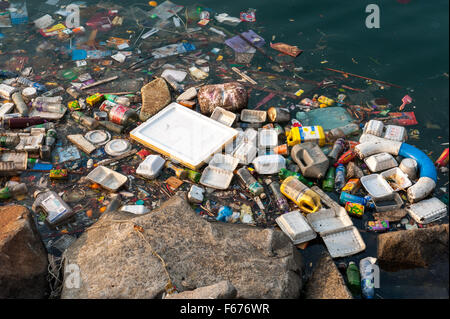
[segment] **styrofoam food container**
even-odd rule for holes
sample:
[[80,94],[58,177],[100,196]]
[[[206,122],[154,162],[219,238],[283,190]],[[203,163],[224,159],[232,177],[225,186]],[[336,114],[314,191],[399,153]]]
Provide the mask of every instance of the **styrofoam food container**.
[[267,116],[267,112],[265,111],[252,110],[248,109],[243,109],[241,112],[240,120],[244,122],[255,123],[262,123],[266,121]]
[[226,110],[221,107],[216,107],[210,117],[210,118],[219,122],[223,124],[231,127],[234,122],[236,118],[236,114],[232,112]]
[[405,173],[406,173],[411,180],[415,180],[417,177],[417,168],[418,166],[417,161],[411,158],[404,158],[400,163],[399,168]]
[[204,195],[203,194],[205,190],[201,187],[194,184],[194,185],[191,186],[190,191],[189,191],[187,196],[189,201],[195,203],[202,203],[204,199]]
[[259,136],[258,140],[259,148],[273,148],[277,146],[278,142],[278,136],[277,132],[273,129],[263,129],[259,131]]
[[402,189],[406,189],[412,185],[412,183],[407,174],[404,173],[400,168],[396,167],[395,167],[383,172],[380,174],[383,178],[387,180],[391,176],[395,181],[398,186],[395,189],[392,185],[394,191],[398,191]]
[[355,226],[349,226],[347,227],[322,233],[322,238],[332,258],[344,257],[356,254],[364,250],[365,250],[366,246],[358,230]]
[[418,223],[423,224],[427,224],[431,222],[435,221],[444,217],[447,215],[447,206],[436,197],[432,197],[432,198],[420,201],[420,202],[412,204],[411,206],[406,209],[409,215]]
[[340,206],[339,209],[332,208],[328,209],[323,209],[313,214],[307,214],[306,218],[312,227],[319,235],[325,232],[344,228],[348,226],[352,226],[353,223],[350,217],[344,208]]
[[379,137],[381,137],[384,129],[384,123],[380,121],[376,120],[371,120],[364,125],[363,133],[366,134],[370,134]]
[[91,181],[100,185],[106,189],[111,191],[115,191],[119,188],[126,182],[128,178],[124,175],[114,171],[104,166],[98,166],[87,175],[87,179]]
[[207,166],[204,170],[202,174],[201,178],[199,182],[203,185],[209,187],[223,190],[228,188],[230,183],[233,177],[233,172],[215,167]]
[[240,160],[232,156],[218,153],[213,156],[213,157],[209,163],[209,166],[215,167],[226,170],[230,171],[234,171],[238,165]]
[[407,137],[407,133],[405,127],[396,125],[388,125],[385,127],[385,131],[384,138],[390,140],[402,142],[406,141]]
[[237,147],[233,153],[234,158],[238,158],[241,164],[247,165],[252,162],[254,158],[255,158],[257,153],[257,149],[254,143],[244,142]]
[[[377,212],[381,212],[393,210],[398,209],[403,205],[403,201],[401,197],[398,193],[395,192],[390,195],[384,198],[380,199],[373,199],[373,201],[375,208]],[[393,204],[385,204],[389,201],[393,201],[395,203]]]
[[258,174],[274,174],[279,172],[282,168],[286,168],[285,159],[283,156],[276,154],[272,154],[274,155],[264,155],[256,157],[253,161],[253,164]]
[[147,178],[153,179],[159,175],[165,163],[165,161],[161,156],[157,155],[148,155],[142,163],[140,163],[140,164],[136,170],[136,173]]
[[305,217],[298,211],[294,211],[282,215],[276,218],[276,222],[281,229],[292,241],[294,245],[309,241],[317,237],[317,235],[308,223]]
[[111,134],[107,131],[101,130],[94,130],[86,133],[84,137],[87,140],[92,144],[96,146],[99,146],[104,145],[109,142],[111,138]]
[[372,198],[379,199],[377,198],[383,199],[385,198],[394,192],[390,185],[386,181],[381,175],[377,174],[372,174],[361,177],[360,181],[363,186]]
[[130,132],[130,137],[142,144],[160,153],[169,157],[194,170],[198,169],[215,153],[222,149],[224,145],[231,142],[237,135],[238,131],[179,104],[175,103],[171,103],[155,115],[151,117],[145,122]]
[[391,154],[387,153],[379,153],[368,157],[364,159],[364,161],[368,167],[371,172],[377,172],[382,171],[398,166],[397,162]]

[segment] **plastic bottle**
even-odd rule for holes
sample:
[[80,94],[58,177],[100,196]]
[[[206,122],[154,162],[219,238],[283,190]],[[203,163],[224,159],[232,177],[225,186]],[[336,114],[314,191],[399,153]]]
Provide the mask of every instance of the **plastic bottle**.
[[282,168],[279,173],[278,175],[279,175],[280,180],[284,180],[288,177],[290,176],[294,176],[300,181],[305,184],[309,187],[311,187],[315,184],[304,177],[304,176],[297,172],[294,172],[287,169]]
[[43,118],[37,117],[30,117],[32,118],[26,117],[22,117],[20,118],[14,118],[4,119],[2,125],[5,129],[22,129],[39,124],[42,124],[47,122],[47,120]]
[[121,198],[120,194],[114,194],[111,199],[111,200],[107,206],[103,214],[106,214],[110,212],[116,211],[121,205]]
[[237,175],[238,177],[242,182],[245,186],[253,195],[258,196],[263,193],[264,189],[262,185],[253,177],[247,168],[248,167],[242,167],[237,171]]
[[277,205],[281,212],[288,212],[289,210],[289,204],[287,200],[282,194],[280,190],[280,186],[279,183],[275,182],[272,182],[269,186],[269,187],[273,194],[275,198],[275,201]]
[[100,125],[108,130],[118,134],[121,134],[124,128],[123,126],[113,123],[109,121],[99,121],[99,125]]
[[36,107],[36,110],[42,112],[59,113],[61,114],[65,112],[65,108],[63,105],[59,104],[50,104],[44,103]]
[[172,163],[168,161],[165,163],[165,167],[169,169],[174,172],[177,177],[178,178],[182,180],[186,179],[188,176],[188,172],[184,169],[180,168],[176,166]]
[[373,271],[373,266],[376,262],[377,259],[373,257],[367,257],[363,259],[361,259],[359,265],[360,269],[361,281],[361,289],[363,297],[367,299],[373,299],[373,298],[375,294],[374,279]]
[[20,138],[17,134],[16,136],[0,136],[0,147],[14,148],[16,146],[20,143]]
[[341,155],[337,161],[334,165],[335,167],[339,165],[340,164],[346,164],[353,160],[356,156],[356,153],[352,150],[348,150],[348,151]]
[[330,160],[330,165],[333,165],[337,160],[344,150],[345,148],[345,140],[342,138],[338,138],[334,143],[332,150],[329,152],[328,156]]
[[334,190],[336,174],[335,169],[336,171],[335,167],[331,166],[328,170],[322,184],[322,189],[327,192],[331,192]]
[[350,261],[346,271],[349,289],[354,296],[356,295],[360,295],[361,286],[360,275],[358,267],[355,263],[356,262]]
[[21,93],[19,92],[14,92],[11,97],[19,113],[23,115],[21,116],[27,116],[28,114],[28,108],[24,101]]
[[27,194],[28,190],[26,184],[24,183],[17,183],[12,185],[8,185],[8,182],[7,184],[4,188],[0,189],[0,199],[8,199],[15,196]]
[[118,125],[127,126],[137,121],[139,117],[136,111],[123,105],[118,104],[108,101],[104,101],[100,107],[100,111],[104,111],[108,113],[110,121]]
[[69,218],[75,214],[75,213],[62,199],[58,194],[53,191],[47,190],[39,190],[34,193],[35,200],[32,206],[32,210],[36,213],[37,208],[41,208],[47,213],[46,222],[51,226],[56,226]]
[[104,94],[105,99],[112,102],[122,105],[126,106],[126,107],[130,106],[130,99],[124,96],[120,96],[109,94]]
[[33,100],[32,105],[33,107],[40,106],[44,104],[61,104],[63,100],[62,96],[51,97],[47,97],[39,96],[41,97],[37,97]]
[[348,202],[357,203],[361,204],[365,206],[369,203],[370,198],[369,196],[363,197],[358,196],[350,194],[345,192],[341,192],[340,199],[339,199],[341,204],[345,205]]
[[339,138],[343,138],[360,131],[359,130],[360,128],[358,124],[352,123],[346,125],[341,127],[335,128],[327,132],[326,136],[327,140],[331,142],[334,141]]
[[201,177],[201,173],[194,171],[195,170],[186,169],[187,173],[187,178],[193,182],[198,183],[200,181]]
[[38,92],[43,92],[47,91],[47,88],[43,85],[36,82],[34,82],[24,77],[19,77],[15,79],[17,82],[22,84],[25,85],[36,88]]
[[98,127],[99,123],[95,119],[88,116],[79,111],[76,111],[71,113],[72,118],[78,123],[92,130],[96,129]]
[[45,142],[45,146],[46,145],[50,147],[53,147],[56,141],[57,133],[55,129],[49,129],[46,134]]
[[281,193],[294,202],[300,209],[302,211],[306,213],[313,213],[319,210],[321,206],[320,196],[310,189],[296,178],[295,176],[290,176],[285,179],[281,185],[280,189]]
[[346,182],[345,177],[345,166],[342,164],[338,164],[337,168],[336,169],[335,184],[335,188],[336,192],[340,192],[341,190],[344,186]]

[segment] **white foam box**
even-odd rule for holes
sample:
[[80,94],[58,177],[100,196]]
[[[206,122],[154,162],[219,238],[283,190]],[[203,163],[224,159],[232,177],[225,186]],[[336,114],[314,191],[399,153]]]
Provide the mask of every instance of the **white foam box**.
[[276,218],[276,222],[281,229],[292,241],[294,245],[295,245],[309,241],[317,237],[317,235],[308,223],[305,217],[298,211],[294,211],[282,215]]
[[158,113],[130,132],[130,137],[143,145],[174,160],[191,169],[197,170],[207,162],[212,155],[220,151],[224,146],[232,141],[237,136],[238,131],[181,105],[177,103],[171,103]]
[[406,209],[409,215],[418,223],[423,224],[427,224],[431,222],[435,221],[444,217],[447,215],[447,206],[437,198],[433,197],[434,198],[426,199],[414,204],[407,208]]

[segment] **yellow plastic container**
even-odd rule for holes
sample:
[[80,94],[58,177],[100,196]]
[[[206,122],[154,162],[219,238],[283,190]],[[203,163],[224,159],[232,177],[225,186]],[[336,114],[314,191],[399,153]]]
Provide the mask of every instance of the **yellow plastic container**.
[[319,146],[324,146],[326,141],[324,131],[321,126],[304,126],[302,127],[293,127],[287,134],[287,143],[289,146],[293,146],[297,144],[308,142],[313,142],[319,144]]
[[328,98],[324,96],[320,96],[318,99],[318,102],[321,104],[325,104],[325,106],[323,107],[331,106],[333,105],[335,101],[332,99]]
[[280,187],[281,193],[291,200],[299,207],[302,212],[309,213],[314,213],[321,209],[321,205],[320,196],[305,185],[301,182],[294,176],[288,176],[283,182]]

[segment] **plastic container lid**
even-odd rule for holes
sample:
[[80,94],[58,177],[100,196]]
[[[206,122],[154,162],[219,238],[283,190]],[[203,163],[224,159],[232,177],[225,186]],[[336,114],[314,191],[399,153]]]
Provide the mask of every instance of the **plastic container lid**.
[[375,172],[382,171],[398,166],[397,162],[391,154],[387,153],[383,152],[385,153],[380,153],[367,157],[364,161],[368,167],[371,172]]
[[102,130],[93,130],[95,131],[90,131],[86,133],[84,137],[87,140],[91,143],[97,146],[100,146],[106,144],[111,138],[111,136],[109,132]]
[[115,139],[108,142],[105,146],[105,151],[108,155],[115,156],[119,156],[127,152],[131,149],[131,145],[127,140],[123,139]]

